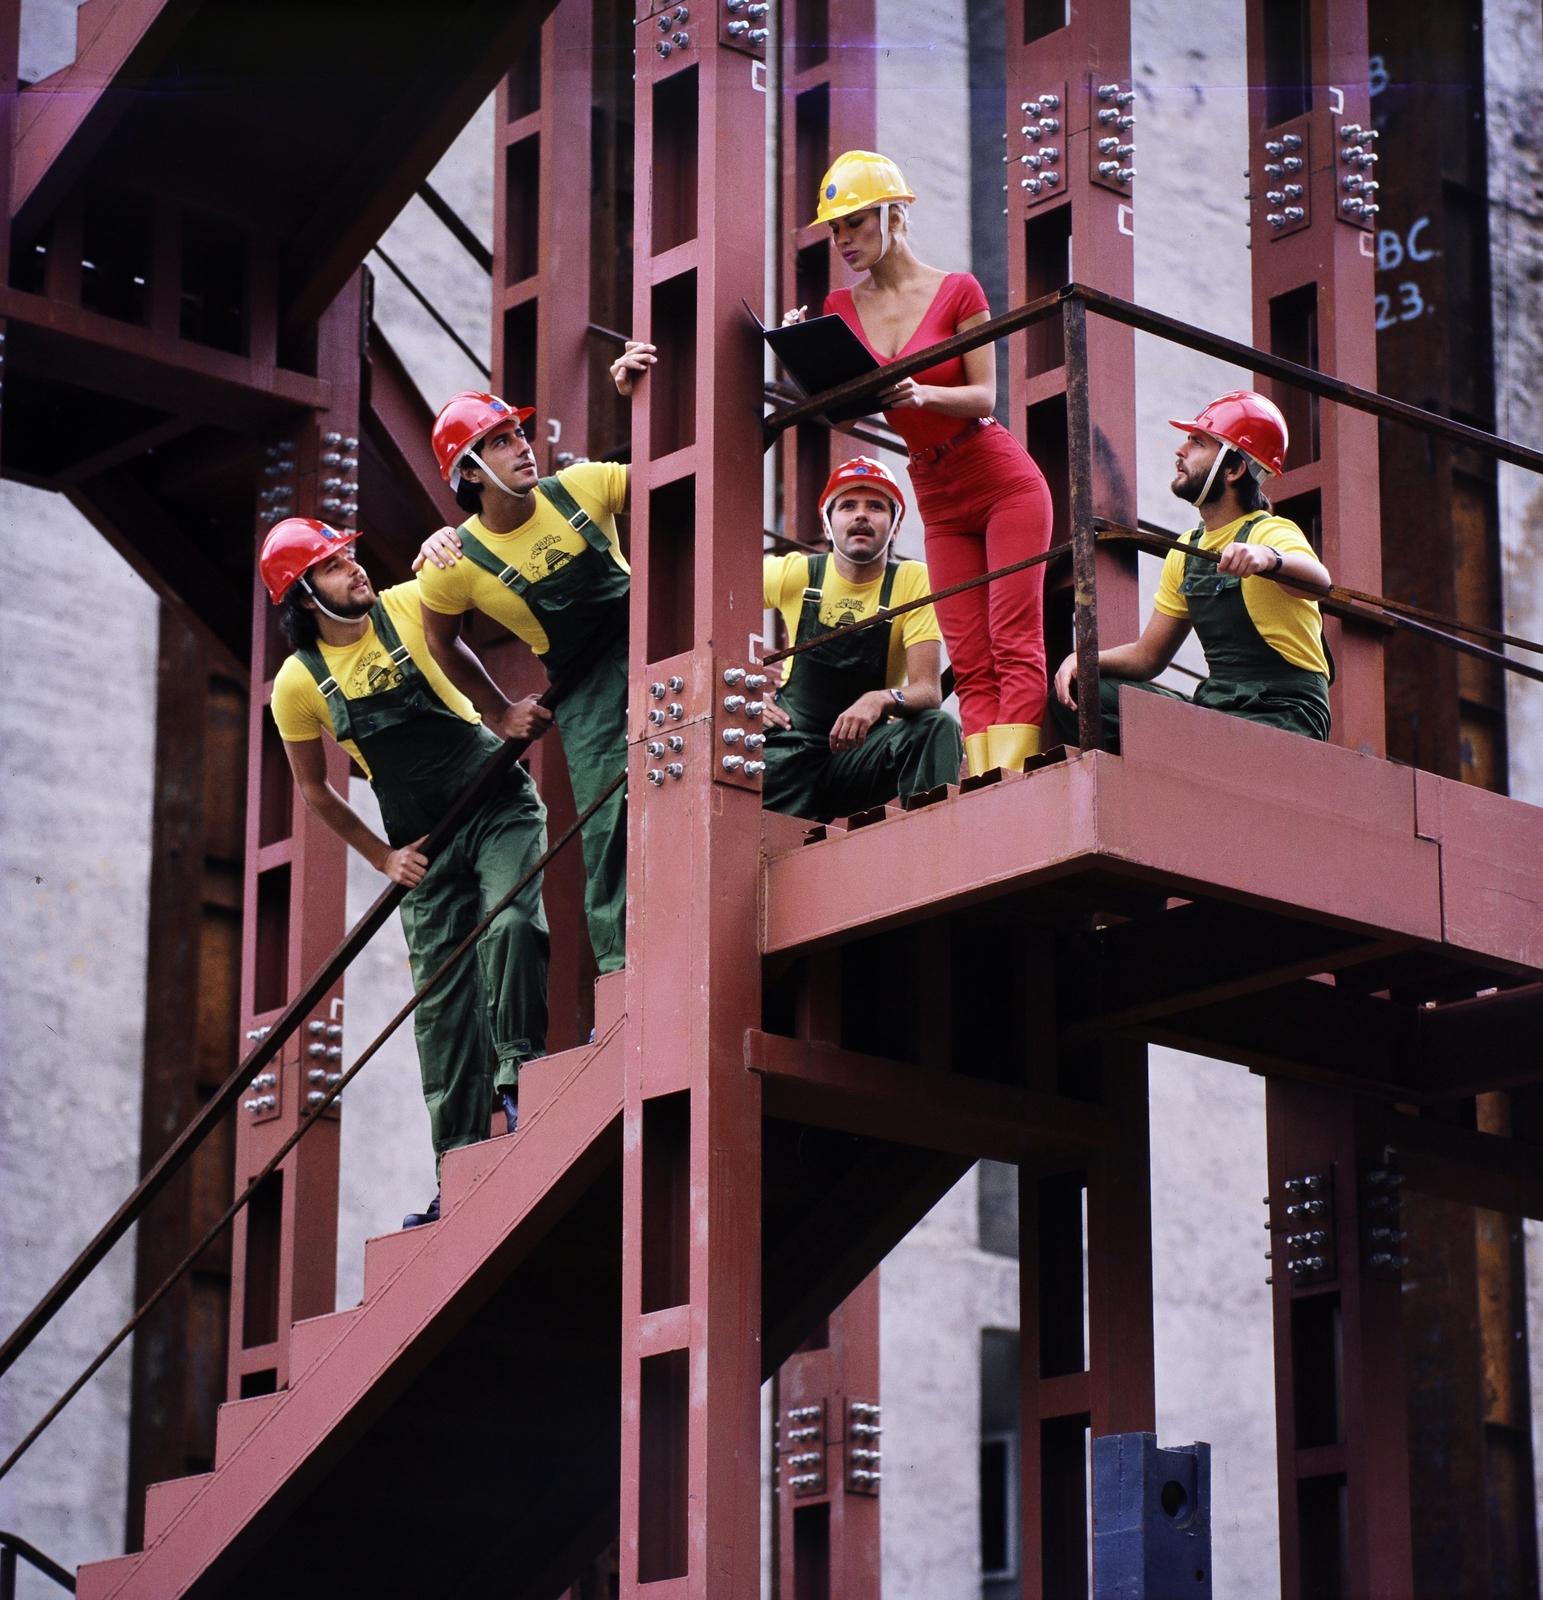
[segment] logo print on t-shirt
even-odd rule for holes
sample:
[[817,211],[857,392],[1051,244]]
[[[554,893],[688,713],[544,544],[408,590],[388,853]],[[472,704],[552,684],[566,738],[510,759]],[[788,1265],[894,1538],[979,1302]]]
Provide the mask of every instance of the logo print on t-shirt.
[[821,620],[827,628],[837,628],[849,625],[861,619],[867,609],[852,597],[844,597],[833,602],[834,616],[822,609]]
[[572,553],[560,548],[555,547],[546,551],[545,560],[548,576],[564,566],[573,559]]
[[365,657],[355,668],[350,686],[354,691],[348,698],[366,698],[398,687],[404,680],[402,669],[393,663],[385,652],[377,648]]

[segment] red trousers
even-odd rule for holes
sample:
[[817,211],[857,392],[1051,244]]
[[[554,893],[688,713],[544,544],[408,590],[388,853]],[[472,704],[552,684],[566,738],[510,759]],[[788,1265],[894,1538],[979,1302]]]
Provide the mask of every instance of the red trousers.
[[[995,424],[979,430],[934,461],[912,462],[910,471],[925,529],[925,547],[931,585],[938,590],[1047,550],[1052,533],[1052,503],[1047,481],[1031,457],[1006,428]],[[997,724],[1041,724],[1045,712],[1046,682],[1043,612],[1043,566],[975,588],[936,605],[954,674],[965,736]]]

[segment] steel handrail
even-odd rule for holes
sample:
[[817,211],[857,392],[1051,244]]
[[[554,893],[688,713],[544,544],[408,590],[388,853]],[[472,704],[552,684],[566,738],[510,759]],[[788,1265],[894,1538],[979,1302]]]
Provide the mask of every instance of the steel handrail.
[[1543,473],[1543,452],[1408,403],[1399,401],[1167,316],[1092,287],[1073,281],[1052,293],[815,396],[763,420],[765,443],[769,447],[777,434],[796,424],[817,419],[827,408],[873,398],[902,379],[1048,319],[1067,301],[1078,301],[1090,312],[1264,375],[1357,410],[1434,434],[1536,473]]
[[[256,1046],[182,1131],[70,1267],[0,1345],[0,1375],[15,1362],[237,1102],[256,1074],[278,1055],[279,1050],[378,931],[408,891],[402,885],[390,884],[270,1027]],[[472,814],[488,799],[533,740],[510,740],[495,754],[418,848],[431,862]],[[626,631],[628,615],[624,601],[594,632],[569,669],[550,685],[537,703],[553,710]]]
[[0,1600],[15,1600],[17,1563],[18,1556],[35,1569],[72,1594],[76,1592],[76,1579],[67,1570],[17,1535],[0,1530]]
[[469,952],[491,924],[547,866],[593,816],[627,782],[625,767],[503,896],[492,907],[398,1011],[335,1084],[329,1088],[221,1216],[143,1304],[134,1313],[0,1465],[0,1479],[4,1478],[122,1343],[207,1250],[312,1127],[332,1106],[347,1086],[446,975]]
[[[1495,633],[1363,591],[1334,584],[1324,586],[1271,573],[1256,575],[1314,596],[1325,610],[1351,620],[1410,631],[1528,678],[1543,682],[1543,670],[1454,636],[1446,630],[1459,629],[1495,638]],[[1072,541],[1055,544],[1039,554],[894,606],[882,607],[871,616],[832,629],[815,640],[772,652],[761,658],[764,665],[774,665],[844,636],[884,624],[903,614],[1047,562],[1074,549]],[[1178,551],[1215,563],[1221,554],[1183,543],[1170,531],[1145,522],[1131,529],[1100,517],[1093,520],[1099,540],[1134,544],[1158,555]],[[1543,645],[1511,635],[1501,635],[1502,641],[1543,654]]]

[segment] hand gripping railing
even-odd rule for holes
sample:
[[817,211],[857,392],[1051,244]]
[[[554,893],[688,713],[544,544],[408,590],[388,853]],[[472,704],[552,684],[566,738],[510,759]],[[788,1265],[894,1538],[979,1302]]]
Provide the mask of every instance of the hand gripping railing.
[[[182,1131],[88,1246],[0,1346],[0,1375],[14,1363],[238,1101],[253,1077],[276,1057],[280,1049],[378,931],[408,891],[393,883],[384,891],[272,1025],[264,1037]],[[418,848],[431,862],[472,814],[491,796],[531,742],[515,740],[504,743]],[[568,671],[552,683],[537,703],[554,709],[627,630],[626,605],[624,601],[596,629]]]
[[69,1572],[17,1535],[0,1530],[0,1600],[16,1600],[17,1567],[18,1557],[58,1585],[72,1593],[76,1592],[76,1580]]
[[[1069,497],[1080,744],[1083,749],[1104,748],[1099,688],[1096,570],[1097,519],[1093,503],[1086,314],[1090,312],[1379,418],[1403,424],[1536,473],[1543,473],[1543,453],[1402,401],[1395,400],[1145,308],[1077,282],[763,419],[763,444],[769,448],[779,434],[802,423],[820,420],[828,410],[876,398],[899,381],[1060,314],[1065,358]],[[1537,670],[1419,623],[1424,619],[1438,620],[1442,628],[1496,638],[1495,632],[1415,610],[1382,597],[1358,596],[1384,609],[1384,620],[1535,678]],[[1506,635],[1500,641],[1536,650],[1541,647]]]

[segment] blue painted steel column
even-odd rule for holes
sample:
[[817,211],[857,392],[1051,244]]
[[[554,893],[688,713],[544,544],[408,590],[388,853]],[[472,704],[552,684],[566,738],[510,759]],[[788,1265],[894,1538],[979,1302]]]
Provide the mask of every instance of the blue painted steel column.
[[1208,1443],[1160,1449],[1153,1433],[1126,1433],[1093,1439],[1094,1600],[1212,1600],[1211,1546],[1210,1448]]

